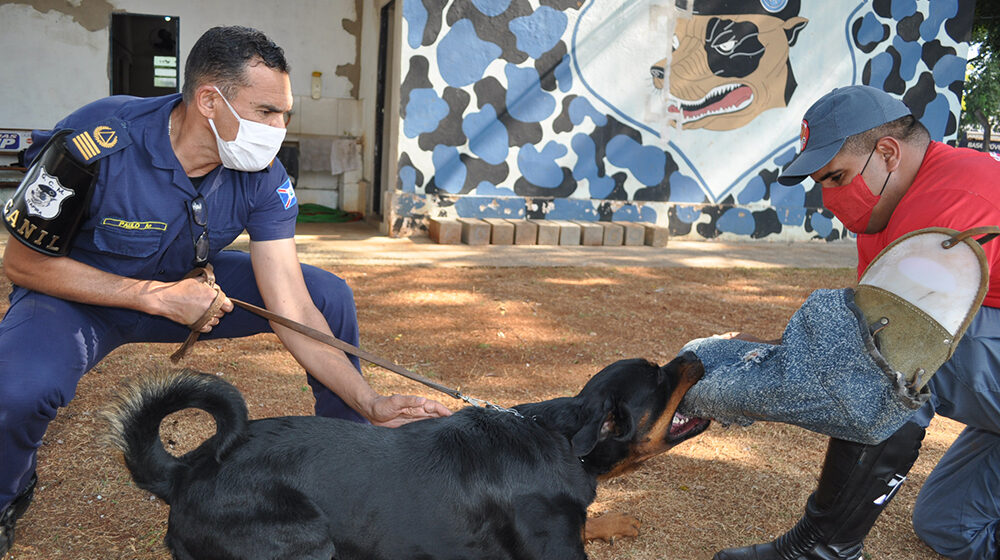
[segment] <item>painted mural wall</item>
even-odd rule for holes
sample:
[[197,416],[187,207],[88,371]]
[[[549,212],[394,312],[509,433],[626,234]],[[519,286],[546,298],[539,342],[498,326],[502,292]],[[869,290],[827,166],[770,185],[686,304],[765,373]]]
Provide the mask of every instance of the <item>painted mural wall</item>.
[[392,196],[390,228],[403,235],[426,227],[426,217],[489,217],[650,222],[669,227],[671,235],[702,239],[836,240],[850,234],[822,204],[820,190],[811,180],[789,188],[776,183],[776,176],[797,150],[802,115],[817,98],[835,87],[856,83],[879,87],[905,101],[937,141],[953,139],[957,128],[974,0],[677,0],[638,0],[403,0],[403,40],[397,187]]

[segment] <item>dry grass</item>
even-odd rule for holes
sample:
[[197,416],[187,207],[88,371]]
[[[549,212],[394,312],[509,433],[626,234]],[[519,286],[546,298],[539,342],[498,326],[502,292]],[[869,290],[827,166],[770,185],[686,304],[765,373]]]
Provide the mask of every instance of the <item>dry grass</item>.
[[[775,339],[791,315],[812,289],[850,285],[851,270],[754,270],[611,268],[454,269],[358,266],[335,269],[356,289],[363,347],[472,395],[507,405],[573,394],[601,367],[623,357],[643,356],[664,363],[689,339],[736,329]],[[643,469],[603,485],[591,511],[621,510],[638,516],[643,524],[640,537],[587,546],[591,559],[709,559],[720,548],[772,539],[793,525],[816,482],[827,439],[792,426],[760,423],[749,428],[712,427],[706,433],[649,462]],[[96,441],[104,429],[95,415],[124,380],[166,366],[172,345],[138,344],[119,349],[82,379],[76,398],[50,426],[39,456],[39,484],[34,505],[18,525],[17,543],[9,557],[19,560],[96,559],[169,559],[162,545],[168,507],[133,487],[125,468]],[[302,371],[271,334],[246,339],[198,343],[183,365],[223,375],[243,391],[254,417],[310,413],[312,402]],[[939,559],[915,537],[909,521],[917,490],[961,427],[952,421],[936,420],[908,484],[881,518],[866,543],[870,558],[892,560]],[[190,449],[214,429],[203,414],[183,411],[163,422],[163,438],[177,450]],[[424,394],[457,408],[456,402],[378,368],[366,367],[366,376],[379,391]]]

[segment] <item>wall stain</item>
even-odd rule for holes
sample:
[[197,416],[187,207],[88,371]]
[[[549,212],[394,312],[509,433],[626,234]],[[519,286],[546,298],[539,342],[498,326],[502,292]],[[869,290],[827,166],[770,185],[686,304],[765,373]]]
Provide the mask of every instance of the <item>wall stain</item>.
[[349,80],[352,85],[351,90],[351,97],[357,100],[359,93],[360,72],[361,30],[361,22],[363,10],[362,0],[355,0],[355,20],[342,19],[342,26],[348,33],[354,36],[355,42],[355,58],[354,62],[350,64],[338,65],[335,74]]
[[85,29],[92,32],[108,28],[111,20],[110,14],[117,9],[107,0],[83,0],[76,5],[66,0],[0,0],[0,5],[12,4],[17,5],[27,5],[44,14],[53,11],[69,16],[77,23]]

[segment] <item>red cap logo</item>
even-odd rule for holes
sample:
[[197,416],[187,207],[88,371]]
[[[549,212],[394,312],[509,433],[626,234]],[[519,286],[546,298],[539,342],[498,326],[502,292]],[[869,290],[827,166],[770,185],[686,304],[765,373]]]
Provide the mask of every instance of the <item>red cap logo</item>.
[[809,136],[809,131],[808,122],[804,119],[801,124],[800,137],[799,149],[799,153],[803,152],[807,144]]

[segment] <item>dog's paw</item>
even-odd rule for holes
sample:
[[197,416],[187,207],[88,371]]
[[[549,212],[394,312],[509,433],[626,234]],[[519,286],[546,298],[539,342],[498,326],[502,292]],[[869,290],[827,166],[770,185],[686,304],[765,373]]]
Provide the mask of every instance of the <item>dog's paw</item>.
[[639,520],[634,517],[617,512],[609,512],[599,516],[586,519],[584,535],[587,541],[602,540],[612,542],[619,537],[633,537],[638,536],[641,524]]

